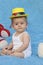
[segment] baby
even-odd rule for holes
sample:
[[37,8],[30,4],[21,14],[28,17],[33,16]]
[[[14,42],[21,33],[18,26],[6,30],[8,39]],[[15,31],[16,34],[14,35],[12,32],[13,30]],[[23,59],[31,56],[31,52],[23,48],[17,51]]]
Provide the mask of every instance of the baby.
[[13,33],[12,37],[12,41],[9,45],[9,46],[3,49],[2,52],[3,56],[5,54],[9,55],[23,58],[30,57],[32,52],[31,49],[30,37],[28,33],[26,32],[28,31],[25,31],[27,27],[28,22],[27,21],[27,14],[25,14],[24,8],[14,8],[12,11],[12,16],[10,18],[12,22],[11,23],[11,27],[17,32]]

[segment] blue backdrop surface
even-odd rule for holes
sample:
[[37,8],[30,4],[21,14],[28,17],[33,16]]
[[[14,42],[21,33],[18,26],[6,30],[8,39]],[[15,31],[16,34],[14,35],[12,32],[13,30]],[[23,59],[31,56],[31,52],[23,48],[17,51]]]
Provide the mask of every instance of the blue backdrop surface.
[[[8,43],[10,43],[11,40],[12,33],[14,32],[14,30],[12,30],[12,28],[10,28],[11,21],[9,18],[11,16],[12,8],[15,8],[15,7],[23,7],[25,9],[25,11],[29,16],[28,16],[28,27],[27,30],[30,35],[31,38],[32,50],[33,53],[32,53],[32,57],[28,58],[24,60],[22,59],[23,60],[17,59],[17,58],[10,57],[8,56],[7,58],[6,56],[3,57],[3,56],[0,57],[0,65],[3,65],[3,62],[4,64],[7,63],[7,65],[9,65],[9,63],[11,63],[11,65],[13,65],[14,64],[17,65],[18,64],[18,65],[25,65],[26,64],[26,65],[38,65],[39,64],[39,65],[43,65],[43,62],[42,59],[38,58],[38,56],[37,56],[37,48],[38,48],[38,45],[40,42],[43,42],[43,0],[0,0],[0,23],[3,24],[7,29],[10,30],[11,33],[11,36],[9,38],[7,38]],[[1,61],[2,59],[3,61]],[[8,59],[6,60],[6,59]],[[21,61],[19,62],[19,61]],[[36,60],[37,60],[37,61]],[[12,63],[11,63],[12,62]],[[39,63],[40,62],[40,63]]]

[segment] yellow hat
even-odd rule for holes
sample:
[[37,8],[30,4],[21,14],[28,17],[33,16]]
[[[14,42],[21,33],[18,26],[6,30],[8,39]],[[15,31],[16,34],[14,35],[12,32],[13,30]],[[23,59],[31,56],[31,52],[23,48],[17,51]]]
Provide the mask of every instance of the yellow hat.
[[25,14],[24,8],[16,8],[12,9],[12,16],[10,16],[10,19],[18,17],[27,16],[29,14]]

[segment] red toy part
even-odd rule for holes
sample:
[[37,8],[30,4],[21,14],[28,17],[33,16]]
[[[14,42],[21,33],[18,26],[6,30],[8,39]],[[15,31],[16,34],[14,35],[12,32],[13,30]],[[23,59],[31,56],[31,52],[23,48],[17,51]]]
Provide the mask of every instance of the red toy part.
[[9,37],[10,35],[10,34],[9,30],[5,29],[3,25],[1,23],[0,25],[0,36],[5,37]]
[[0,29],[4,29],[4,27],[1,23],[0,25]]
[[0,37],[1,35],[1,30],[5,28],[4,27],[1,23],[0,26]]

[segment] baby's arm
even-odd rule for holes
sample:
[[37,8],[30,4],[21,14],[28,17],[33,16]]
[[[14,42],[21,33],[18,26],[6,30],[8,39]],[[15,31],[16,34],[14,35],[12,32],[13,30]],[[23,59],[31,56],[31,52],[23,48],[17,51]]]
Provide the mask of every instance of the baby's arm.
[[17,52],[21,52],[25,50],[28,46],[29,45],[30,39],[29,35],[25,33],[23,36],[23,45],[19,48],[16,50],[14,51]]

